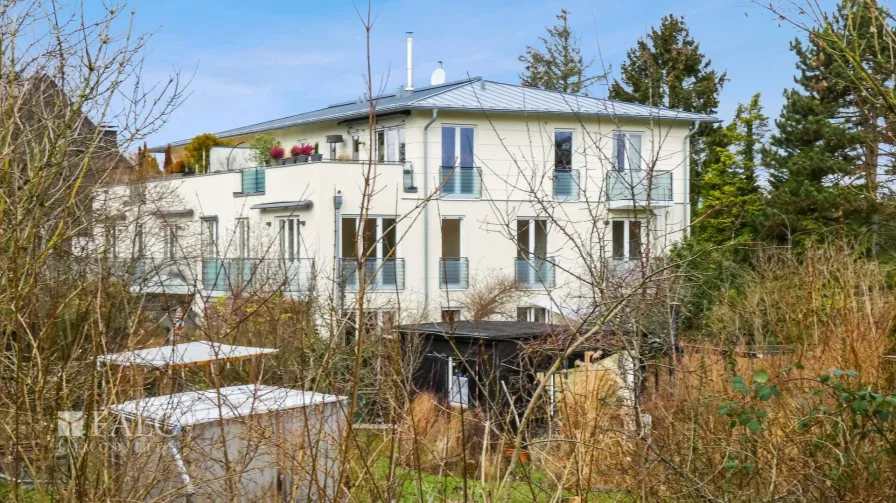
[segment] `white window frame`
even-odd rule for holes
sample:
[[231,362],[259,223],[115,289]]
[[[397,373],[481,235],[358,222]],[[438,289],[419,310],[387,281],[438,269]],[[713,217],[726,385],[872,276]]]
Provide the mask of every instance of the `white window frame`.
[[576,130],[567,128],[554,128],[554,136],[553,140],[554,144],[555,156],[554,169],[557,169],[556,156],[557,154],[556,135],[558,132],[569,133],[571,134],[570,157],[570,164],[564,169],[569,170],[573,169],[576,150]]
[[[614,261],[625,262],[635,260],[639,260],[644,255],[644,248],[646,244],[644,239],[647,234],[647,222],[645,219],[633,218],[615,218],[611,220],[610,234],[611,242],[610,256]],[[614,257],[613,252],[615,248],[613,226],[617,222],[623,222],[623,257]],[[631,256],[631,222],[638,222],[640,225],[640,255],[635,257]]]
[[360,160],[361,154],[361,142],[359,134],[352,134],[351,137],[351,155],[352,160],[356,161]]
[[[441,129],[455,129],[454,148],[455,155],[454,164],[451,166],[441,166],[444,167],[449,167],[460,168],[461,150],[461,137],[460,130],[469,128],[473,130],[473,148],[472,152],[474,161],[474,170],[476,166],[476,154],[478,150],[478,127],[473,124],[461,124],[445,123],[441,125]],[[442,158],[442,151],[440,147],[439,155],[440,165]]]
[[201,246],[203,258],[217,258],[218,254],[218,218],[216,217],[201,218],[202,231],[201,236],[202,241]]
[[[440,220],[459,220],[459,248],[459,258],[467,257],[465,250],[466,241],[465,230],[465,217],[461,216],[442,216]],[[444,236],[441,234],[440,239],[444,240]],[[441,232],[441,221],[440,222],[440,234]],[[441,256],[441,249],[440,254]]]
[[[375,220],[376,224],[376,249],[375,256],[368,256],[367,259],[385,259],[383,247],[383,233],[386,229],[383,224],[383,219],[391,219],[395,220],[395,229],[396,238],[400,237],[399,217],[388,215],[370,215],[365,218],[371,220]],[[353,219],[355,223],[355,233],[356,239],[363,241],[360,231],[360,216],[344,215],[341,219]],[[400,257],[398,239],[396,239],[395,249],[391,259],[396,259]],[[339,257],[348,258],[343,254],[341,239],[340,244]],[[355,257],[354,250],[352,254],[347,257]],[[363,248],[361,252],[367,252]]]
[[[302,242],[302,235],[301,230],[302,222],[299,217],[294,216],[278,217],[279,240],[281,257],[284,261],[291,262],[298,261],[302,256],[301,250]],[[291,227],[292,235],[288,234]]]
[[179,242],[179,232],[182,226],[178,223],[169,221],[164,223],[164,258],[167,260],[176,261],[177,259],[178,246]]
[[547,260],[550,243],[550,221],[543,218],[521,218],[519,217],[516,219],[517,223],[517,233],[518,231],[520,221],[528,221],[528,237],[529,241],[527,245],[529,253],[528,257],[531,262],[539,258],[535,256],[535,229],[538,222],[542,222],[544,224],[545,234],[545,257],[542,258]]
[[[375,143],[374,147],[376,155],[373,157],[379,162],[401,162],[401,148],[400,146],[404,139],[406,147],[406,126],[402,124],[396,126],[382,127],[375,129],[374,139]],[[384,134],[383,141],[384,152],[380,153],[379,140],[379,134]],[[384,155],[380,160],[381,153]]]
[[[611,136],[611,158],[613,169],[617,171],[641,171],[643,167],[643,156],[645,137],[643,132],[637,131],[615,130]],[[623,134],[626,151],[624,158],[624,166],[618,166],[617,157],[617,143],[616,139],[619,134]],[[638,150],[638,155],[632,155],[633,149],[630,138],[636,136],[640,139],[640,144]]]
[[533,322],[537,322],[536,310],[540,310],[543,316],[543,323],[550,323],[550,314],[546,308],[538,306],[518,306],[517,310],[519,319],[519,314],[521,310],[525,310],[525,320],[518,320],[520,321]]
[[244,258],[242,259],[250,258],[250,247],[251,231],[250,222],[247,217],[241,217],[236,219],[235,225],[236,229],[237,245],[236,254],[238,258]]
[[[452,384],[458,376],[455,372],[455,358],[449,355],[448,358],[447,374],[448,379],[447,384],[447,391],[449,403],[454,406],[467,407],[477,404],[475,399],[470,392],[470,382],[471,376],[464,377],[465,382],[461,383],[459,379],[456,379],[459,387],[462,383],[466,388],[466,393],[459,392],[460,399],[466,397],[466,402],[453,400],[454,396],[452,396]],[[469,373],[469,370],[462,359],[458,359],[463,367],[462,373]]]

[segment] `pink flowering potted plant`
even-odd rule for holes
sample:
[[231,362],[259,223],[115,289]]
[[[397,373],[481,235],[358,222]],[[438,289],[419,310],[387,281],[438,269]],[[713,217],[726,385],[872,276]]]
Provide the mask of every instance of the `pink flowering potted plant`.
[[302,162],[306,162],[307,158],[303,154],[303,147],[299,145],[295,145],[290,148],[290,153],[293,159],[293,162],[297,163]]
[[270,149],[269,154],[271,158],[275,160],[275,164],[279,163],[283,158],[285,154],[285,150],[281,145],[277,145]]

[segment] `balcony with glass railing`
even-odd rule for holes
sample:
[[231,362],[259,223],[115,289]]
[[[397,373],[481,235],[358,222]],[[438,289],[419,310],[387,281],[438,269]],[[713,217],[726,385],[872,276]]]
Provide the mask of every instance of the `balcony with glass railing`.
[[544,258],[515,257],[514,261],[515,273],[515,278],[518,285],[523,288],[530,289],[540,289],[553,288],[555,285],[555,261],[552,257]]
[[580,191],[580,171],[573,169],[555,169],[553,173],[553,198],[559,200],[575,201],[579,199]]
[[291,293],[307,293],[311,290],[314,273],[314,259],[308,258],[286,260],[279,258],[204,258],[202,266],[202,285],[204,290],[221,292],[254,291],[281,291]]
[[343,285],[350,290],[358,290],[361,286],[359,279],[363,279],[363,286],[368,290],[403,290],[405,283],[405,268],[404,259],[398,258],[378,259],[370,258],[366,259],[359,265],[356,259],[352,258],[340,259],[340,267]]
[[607,174],[606,188],[608,209],[633,209],[655,207],[669,207],[673,202],[672,171],[611,170]]
[[441,258],[439,264],[439,283],[441,289],[456,290],[467,289],[469,284],[469,270],[468,259],[464,257],[451,257],[449,258]]
[[469,167],[443,167],[441,169],[441,184],[440,195],[444,198],[471,199],[477,199],[481,198],[482,186],[481,172],[479,168]]

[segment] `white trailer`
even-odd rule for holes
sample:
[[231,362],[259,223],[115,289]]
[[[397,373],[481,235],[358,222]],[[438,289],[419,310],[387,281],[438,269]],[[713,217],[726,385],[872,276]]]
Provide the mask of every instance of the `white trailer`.
[[258,501],[336,501],[338,492],[339,451],[346,424],[346,398],[314,392],[252,384],[133,400],[110,408],[112,413],[122,417],[121,475],[127,478],[125,499],[130,501],[151,500],[202,502],[223,501],[253,502]]

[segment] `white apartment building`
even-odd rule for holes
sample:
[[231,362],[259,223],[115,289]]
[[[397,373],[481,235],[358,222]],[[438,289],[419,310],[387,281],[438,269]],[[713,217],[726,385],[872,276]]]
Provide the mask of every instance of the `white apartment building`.
[[[440,316],[464,316],[463,297],[478,281],[499,276],[514,277],[523,293],[517,316],[534,321],[571,315],[594,301],[595,268],[614,273],[634,268],[647,253],[659,255],[684,236],[689,225],[688,186],[688,135],[702,122],[718,122],[713,117],[471,78],[413,89],[410,84],[375,99],[374,129],[370,128],[371,101],[366,96],[306,113],[216,133],[234,146],[212,148],[208,174],[172,175],[142,185],[111,187],[98,205],[109,216],[105,244],[109,257],[129,259],[129,279],[136,290],[195,295],[201,302],[258,288],[300,297],[315,292],[349,305],[361,287],[370,294],[366,305],[385,316],[396,316],[400,304],[403,319],[437,321]],[[293,145],[320,144],[321,161],[300,162],[290,158],[270,166],[252,166],[245,146],[259,133],[273,134],[288,153]],[[170,144],[176,158],[190,140]],[[358,253],[365,257],[363,271],[358,271]]]

